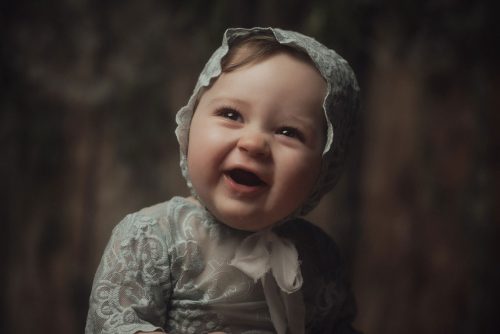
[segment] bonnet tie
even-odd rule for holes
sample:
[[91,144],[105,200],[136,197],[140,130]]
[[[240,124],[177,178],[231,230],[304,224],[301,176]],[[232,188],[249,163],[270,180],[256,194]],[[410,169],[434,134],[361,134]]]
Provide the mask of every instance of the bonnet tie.
[[303,280],[299,264],[298,253],[293,243],[288,240],[277,235],[269,229],[253,234],[245,238],[237,249],[234,257],[230,264],[243,272],[255,281],[261,280],[267,304],[269,308],[272,322],[278,334],[283,334],[287,333],[300,334],[304,332],[304,321],[305,313],[302,295],[300,290]]

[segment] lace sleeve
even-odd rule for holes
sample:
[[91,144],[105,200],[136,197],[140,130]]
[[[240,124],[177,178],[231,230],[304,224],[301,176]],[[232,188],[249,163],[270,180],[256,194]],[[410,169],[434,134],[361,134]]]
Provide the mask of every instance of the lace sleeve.
[[134,214],[128,216],[115,227],[95,276],[91,294],[85,334],[106,333],[132,334],[138,331],[146,331],[163,330],[171,288],[170,271],[170,259],[168,255],[165,234],[158,225],[156,219]]

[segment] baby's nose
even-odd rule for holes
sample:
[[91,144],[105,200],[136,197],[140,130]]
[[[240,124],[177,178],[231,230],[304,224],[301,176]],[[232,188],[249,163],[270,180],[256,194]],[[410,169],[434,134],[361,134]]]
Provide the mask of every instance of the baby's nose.
[[270,148],[269,141],[266,134],[256,131],[249,131],[240,137],[238,141],[238,148],[251,156],[255,157],[264,158],[268,157],[270,154]]

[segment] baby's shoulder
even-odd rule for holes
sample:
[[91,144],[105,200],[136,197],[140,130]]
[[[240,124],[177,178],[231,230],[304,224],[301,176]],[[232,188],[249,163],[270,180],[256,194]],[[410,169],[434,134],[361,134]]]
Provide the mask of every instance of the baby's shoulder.
[[124,219],[116,226],[113,232],[115,235],[130,236],[134,236],[151,234],[162,235],[169,238],[175,237],[175,231],[180,228],[178,225],[182,223],[183,219],[191,211],[190,204],[180,197],[174,197],[169,200],[150,206],[144,208],[130,214],[126,215]]
[[143,208],[138,211],[130,214],[138,219],[142,219],[147,218],[154,220],[159,220],[167,218],[171,210],[170,210],[173,199],[171,199],[166,201],[159,203]]

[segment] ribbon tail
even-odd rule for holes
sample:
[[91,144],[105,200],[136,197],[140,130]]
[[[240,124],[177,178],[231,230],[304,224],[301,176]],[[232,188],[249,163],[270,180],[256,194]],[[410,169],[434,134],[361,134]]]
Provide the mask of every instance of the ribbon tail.
[[286,293],[281,290],[281,296],[284,303],[285,307],[286,316],[288,320],[288,326],[290,334],[304,334],[305,330],[305,306],[304,306],[302,290],[297,291],[292,293]]
[[281,291],[274,278],[269,272],[261,279],[266,300],[269,310],[272,322],[277,334],[304,334],[305,330],[305,309],[302,292],[301,290],[291,293]]
[[303,281],[298,258],[298,253],[296,247],[289,240],[280,237],[273,233],[270,236],[273,246],[270,260],[270,264],[272,271],[277,283],[282,291],[288,293],[292,293],[297,291],[301,288]]
[[277,334],[286,334],[287,324],[286,314],[286,310],[281,298],[279,288],[276,283],[273,277],[268,272],[261,280],[263,287],[264,293],[269,310],[272,323],[276,330]]

